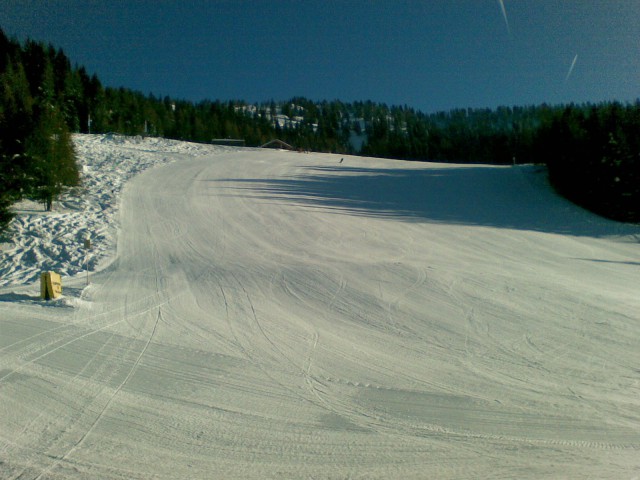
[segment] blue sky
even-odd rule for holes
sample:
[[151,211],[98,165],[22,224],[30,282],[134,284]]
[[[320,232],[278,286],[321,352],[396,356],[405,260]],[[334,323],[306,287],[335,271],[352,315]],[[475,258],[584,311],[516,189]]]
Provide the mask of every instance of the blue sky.
[[371,100],[392,105],[408,105],[425,112],[470,107],[485,107],[613,100],[632,101],[640,97],[640,0],[503,0],[506,22],[499,0],[260,0],[180,1],[0,0],[0,25],[7,35],[49,42],[63,49],[72,61],[97,74],[105,86],[123,86],[147,93],[197,101],[205,99],[260,101],[285,100],[298,95],[315,100]]

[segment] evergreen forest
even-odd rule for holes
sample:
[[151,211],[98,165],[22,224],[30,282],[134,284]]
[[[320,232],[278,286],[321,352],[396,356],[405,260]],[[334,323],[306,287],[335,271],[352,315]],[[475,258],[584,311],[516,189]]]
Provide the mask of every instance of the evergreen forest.
[[71,134],[112,132],[127,135],[153,136],[207,143],[221,139],[242,139],[247,146],[257,147],[277,138],[300,150],[361,155],[420,161],[502,164],[538,163],[547,165],[550,181],[557,191],[571,200],[601,215],[621,221],[640,222],[640,102],[499,107],[495,109],[458,109],[427,114],[406,106],[392,106],[371,102],[313,101],[299,96],[284,102],[268,101],[258,104],[249,104],[243,101],[189,101],[148,95],[125,88],[104,87],[95,74],[89,75],[83,66],[73,65],[61,49],[31,40],[21,42],[8,38],[0,28],[0,230],[11,221],[13,203],[25,198],[40,201],[47,210],[64,190],[79,184],[80,180]]

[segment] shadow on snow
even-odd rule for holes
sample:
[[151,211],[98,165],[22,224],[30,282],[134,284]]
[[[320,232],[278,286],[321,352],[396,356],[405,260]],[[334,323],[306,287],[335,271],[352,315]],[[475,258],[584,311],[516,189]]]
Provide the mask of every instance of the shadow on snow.
[[608,220],[577,207],[554,192],[548,183],[545,168],[533,166],[501,167],[482,165],[398,169],[337,167],[306,167],[308,173],[296,177],[267,179],[219,179],[219,183],[234,182],[226,195],[241,195],[281,202],[286,201],[328,209],[335,213],[363,216],[392,218],[403,221],[481,226],[593,237],[604,237],[614,235],[640,235],[640,227]]

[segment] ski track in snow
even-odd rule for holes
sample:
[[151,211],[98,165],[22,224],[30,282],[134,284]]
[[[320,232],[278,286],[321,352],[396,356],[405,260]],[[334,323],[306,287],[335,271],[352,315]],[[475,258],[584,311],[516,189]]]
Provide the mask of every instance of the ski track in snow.
[[[23,203],[2,248],[0,295],[0,478],[56,479],[61,478],[634,478],[640,476],[640,314],[640,227],[603,220],[570,204],[551,192],[541,168],[429,164],[343,156],[229,148],[162,140],[100,135],[74,136],[83,169],[83,192],[70,192],[50,215],[38,211]],[[46,304],[37,300],[39,272],[48,269],[63,273],[64,297]],[[82,239],[91,234],[91,285],[85,285]]]

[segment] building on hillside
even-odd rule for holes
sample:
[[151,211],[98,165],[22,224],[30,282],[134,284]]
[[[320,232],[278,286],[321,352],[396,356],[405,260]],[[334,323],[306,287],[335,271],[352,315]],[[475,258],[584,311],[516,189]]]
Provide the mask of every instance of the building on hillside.
[[275,139],[262,145],[261,144],[261,148],[268,148],[281,149],[294,150],[296,149],[292,146],[278,139]]
[[244,147],[245,145],[245,140],[243,139],[212,139],[209,143],[216,145],[233,146],[240,147]]

